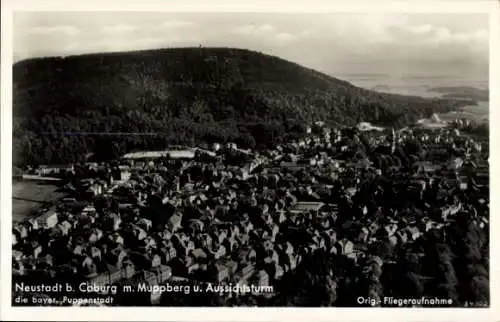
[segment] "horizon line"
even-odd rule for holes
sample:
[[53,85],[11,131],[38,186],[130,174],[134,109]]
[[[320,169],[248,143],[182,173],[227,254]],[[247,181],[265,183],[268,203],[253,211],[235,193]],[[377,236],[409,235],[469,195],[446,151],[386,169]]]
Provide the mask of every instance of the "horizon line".
[[[13,66],[19,63],[36,60],[51,59],[62,59],[103,55],[131,54],[135,53],[182,49],[222,49],[246,51],[272,56],[286,60],[286,59],[271,53],[267,53],[260,50],[252,49],[243,47],[221,46],[205,46],[201,45],[183,46],[172,46],[156,47],[145,49],[140,49],[100,51],[91,51],[78,53],[60,54],[62,55],[52,54],[37,56],[27,57],[16,59],[16,56],[13,52]],[[378,63],[403,62],[426,63],[466,63],[472,65],[488,66],[489,68],[490,63],[489,59],[480,61],[476,59],[451,59],[447,60],[442,58],[436,59],[399,59],[375,58],[371,60],[364,60],[354,59],[350,61],[343,60],[339,60],[335,62],[340,64],[359,63],[363,62],[370,63]]]

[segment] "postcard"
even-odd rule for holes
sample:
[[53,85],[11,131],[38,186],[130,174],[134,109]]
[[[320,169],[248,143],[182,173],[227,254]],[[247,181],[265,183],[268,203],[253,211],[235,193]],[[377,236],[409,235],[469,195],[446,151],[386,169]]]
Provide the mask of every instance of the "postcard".
[[2,4],[1,204],[2,208],[2,320],[147,321],[310,321],[394,319],[418,321],[469,320],[494,321],[499,305],[494,285],[497,254],[494,238],[495,186],[495,146],[494,105],[499,105],[498,86],[498,1],[375,2],[310,1],[233,3],[221,1],[95,1],[76,3],[64,1],[8,1]]

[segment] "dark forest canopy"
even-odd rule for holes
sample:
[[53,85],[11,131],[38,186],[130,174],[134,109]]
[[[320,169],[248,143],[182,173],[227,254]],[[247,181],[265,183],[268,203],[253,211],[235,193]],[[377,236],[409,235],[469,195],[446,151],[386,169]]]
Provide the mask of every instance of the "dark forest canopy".
[[[92,152],[106,159],[134,149],[160,149],[172,144],[193,144],[234,141],[246,147],[265,146],[287,139],[304,131],[304,124],[321,119],[331,125],[353,125],[362,120],[381,125],[403,126],[434,113],[448,112],[462,106],[467,102],[453,99],[431,99],[379,93],[357,87],[343,81],[279,58],[247,50],[224,48],[177,48],[145,51],[33,59],[19,62],[13,66],[13,113],[14,163],[21,166],[29,164],[72,162],[81,161],[86,154]],[[153,135],[128,136],[86,135],[95,132],[142,133],[157,133]]]

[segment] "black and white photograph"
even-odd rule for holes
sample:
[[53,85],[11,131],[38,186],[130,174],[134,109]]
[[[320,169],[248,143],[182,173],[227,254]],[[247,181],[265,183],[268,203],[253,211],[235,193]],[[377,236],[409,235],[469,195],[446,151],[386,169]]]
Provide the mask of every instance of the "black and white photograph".
[[[109,11],[96,8],[92,11],[13,11],[12,16],[12,76],[11,141],[11,216],[7,260],[2,256],[2,269],[10,267],[10,305],[14,308],[43,307],[122,307],[373,308],[491,308],[490,258],[490,14],[483,12],[263,12]],[[2,210],[2,225],[10,217]]]

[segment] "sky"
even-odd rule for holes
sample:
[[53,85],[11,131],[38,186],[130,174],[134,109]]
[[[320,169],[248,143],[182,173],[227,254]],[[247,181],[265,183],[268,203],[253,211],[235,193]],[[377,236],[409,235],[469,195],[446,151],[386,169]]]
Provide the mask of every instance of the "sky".
[[244,48],[278,56],[327,73],[378,73],[390,70],[402,72],[424,73],[428,72],[483,73],[488,67],[488,16],[484,14],[407,14],[283,13],[181,13],[135,12],[17,12],[14,16],[14,61],[43,56],[64,56],[88,53],[121,51],[173,47],[198,46],[218,46]]

